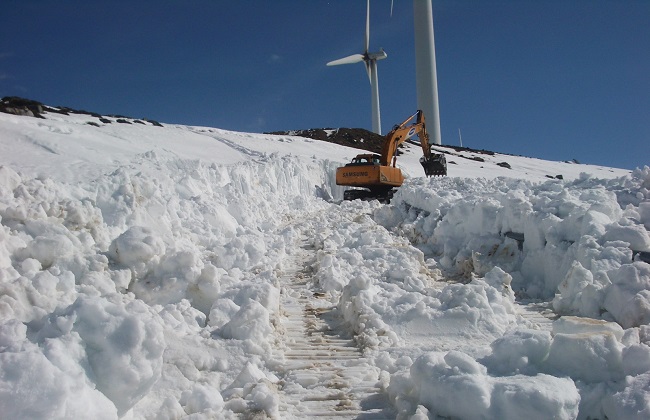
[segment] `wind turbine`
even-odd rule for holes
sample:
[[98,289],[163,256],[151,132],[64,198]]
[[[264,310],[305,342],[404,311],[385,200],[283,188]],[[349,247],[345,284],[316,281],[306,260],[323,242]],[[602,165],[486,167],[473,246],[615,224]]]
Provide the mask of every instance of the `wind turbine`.
[[[432,143],[441,145],[441,137],[438,92],[434,36],[432,10],[432,0],[413,0],[414,26],[416,69],[417,108],[423,111]],[[393,8],[393,1],[391,1],[391,16]]]
[[372,131],[381,135],[381,124],[379,98],[378,78],[377,71],[377,60],[386,59],[387,55],[382,48],[377,52],[373,53],[369,53],[370,24],[370,14],[369,10],[370,0],[367,0],[366,30],[365,33],[365,49],[363,54],[356,54],[336,60],[327,63],[327,66],[331,66],[364,62],[371,86],[371,98],[372,120]]

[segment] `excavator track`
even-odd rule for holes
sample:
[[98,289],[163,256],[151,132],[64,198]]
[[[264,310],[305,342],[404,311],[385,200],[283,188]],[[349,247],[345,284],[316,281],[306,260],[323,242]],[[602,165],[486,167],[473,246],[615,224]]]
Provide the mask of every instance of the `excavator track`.
[[395,418],[378,378],[378,371],[364,356],[350,332],[346,328],[328,294],[313,289],[309,271],[304,269],[311,254],[304,249],[300,254],[291,256],[281,278],[282,284],[281,302],[283,315],[281,322],[284,327],[284,364],[279,372],[282,379],[280,412],[281,418],[364,419],[388,419]]

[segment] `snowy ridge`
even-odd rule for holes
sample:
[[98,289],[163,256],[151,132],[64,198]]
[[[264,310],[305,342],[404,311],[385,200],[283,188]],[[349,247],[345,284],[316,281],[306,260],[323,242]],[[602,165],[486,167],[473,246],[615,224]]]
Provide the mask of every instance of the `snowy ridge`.
[[[41,119],[0,114],[0,412],[10,418],[178,419],[183,418],[300,418],[305,412],[333,415],[338,404],[361,416],[373,408],[400,418],[649,418],[650,410],[650,264],[640,258],[650,251],[650,167],[629,171],[498,155],[479,160],[459,159],[449,178],[422,179],[416,150],[406,150],[400,161],[409,177],[389,206],[374,202],[338,202],[343,190],[334,185],[334,169],[358,151],[298,137],[237,133],[206,127],[103,122],[98,116],[47,114]],[[341,337],[322,336],[332,344],[315,350],[339,375],[324,367],[314,376],[305,334],[319,335],[324,323]],[[539,312],[519,304],[532,300],[551,303]],[[331,359],[333,348],[342,351],[341,360]],[[323,401],[307,401],[322,390]],[[512,169],[496,165],[506,159]],[[548,175],[562,174],[564,179],[548,179]],[[305,236],[313,250],[303,248]]]

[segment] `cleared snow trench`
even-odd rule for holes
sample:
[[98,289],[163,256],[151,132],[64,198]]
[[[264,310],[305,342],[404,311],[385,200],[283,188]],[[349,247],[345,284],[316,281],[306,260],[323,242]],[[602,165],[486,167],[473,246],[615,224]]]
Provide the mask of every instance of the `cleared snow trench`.
[[521,301],[517,303],[517,312],[529,325],[530,328],[548,331],[552,331],[553,320],[557,319],[559,316],[553,312],[551,301],[546,302],[542,301],[535,301],[529,302]]
[[351,335],[345,328],[335,306],[330,300],[331,296],[313,289],[308,263],[313,256],[304,244],[298,253],[287,257],[287,263],[281,279],[282,283],[281,302],[283,338],[285,361],[278,375],[282,378],[280,412],[281,418],[338,418],[383,419],[395,418],[390,410],[386,394],[378,386],[378,370],[367,361]]

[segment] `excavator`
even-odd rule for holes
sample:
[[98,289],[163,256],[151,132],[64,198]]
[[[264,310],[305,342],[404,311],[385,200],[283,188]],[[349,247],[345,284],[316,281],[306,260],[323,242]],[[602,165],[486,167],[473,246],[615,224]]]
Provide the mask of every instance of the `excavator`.
[[[419,110],[400,124],[394,126],[392,130],[385,136],[381,154],[361,154],[354,157],[350,163],[336,169],[336,184],[341,186],[358,187],[344,191],[344,200],[352,200],[359,199],[370,200],[374,199],[388,203],[397,187],[401,186],[404,180],[401,170],[396,167],[397,148],[404,142],[418,144],[412,139],[416,134],[419,138],[423,153],[420,162],[423,167],[426,176],[447,176],[447,167],[445,155],[431,152],[431,146],[426,129],[424,114]],[[408,124],[415,119],[414,123]]]

